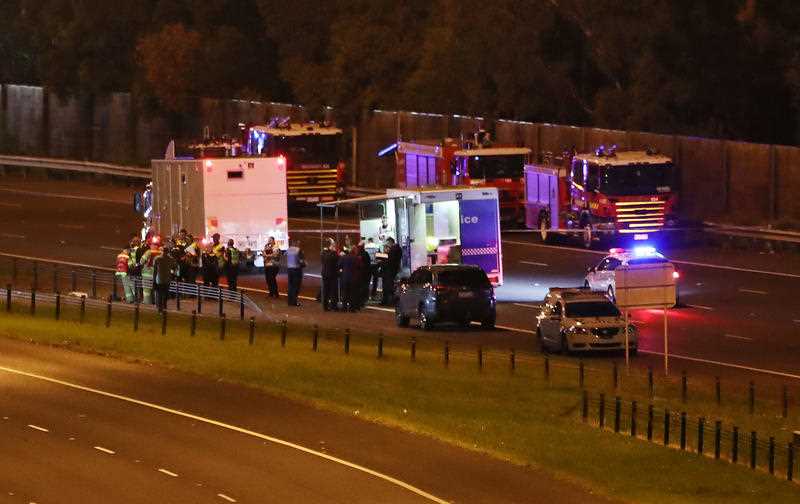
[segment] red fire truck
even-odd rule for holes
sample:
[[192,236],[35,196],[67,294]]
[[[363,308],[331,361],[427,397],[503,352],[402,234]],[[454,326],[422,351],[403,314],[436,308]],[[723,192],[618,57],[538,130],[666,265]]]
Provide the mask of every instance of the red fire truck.
[[412,188],[430,186],[453,186],[464,185],[496,187],[499,192],[501,220],[504,224],[524,224],[524,214],[523,167],[528,160],[531,152],[530,148],[489,146],[484,142],[463,142],[450,138],[439,140],[407,142],[401,141],[390,147],[396,147],[396,164],[395,185],[399,188]]
[[607,149],[601,146],[595,152],[579,154],[567,153],[562,157],[543,164],[533,164],[525,166],[525,215],[527,228],[539,229],[543,241],[549,241],[555,232],[580,236],[585,248],[604,237],[638,241],[647,240],[678,223],[676,212],[678,197],[675,168],[670,158],[653,150],[639,151],[617,151],[614,147]]
[[219,140],[208,139],[187,147],[199,157],[229,157],[233,156],[274,157],[282,156],[286,159],[288,203],[316,203],[336,200],[345,193],[344,179],[345,175],[345,147],[343,130],[331,126],[312,122],[306,123],[290,123],[288,118],[273,118],[267,125],[248,125],[240,124],[241,139],[224,138]]

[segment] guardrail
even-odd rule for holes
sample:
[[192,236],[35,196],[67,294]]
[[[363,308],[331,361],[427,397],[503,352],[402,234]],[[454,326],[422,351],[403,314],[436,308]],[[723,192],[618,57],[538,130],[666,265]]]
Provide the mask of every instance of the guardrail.
[[722,224],[710,222],[704,222],[705,227],[705,231],[735,237],[747,238],[757,240],[771,241],[800,244],[800,232],[781,230],[767,227],[751,226],[741,226]]
[[[84,264],[68,262],[4,253],[0,253],[0,258],[4,264],[0,264],[0,272],[7,268],[11,286],[16,286],[24,279],[34,292],[48,289],[54,293],[65,291],[73,293],[84,294],[80,289],[86,289],[85,295],[92,300],[106,296],[98,296],[101,287],[115,300],[121,299],[122,283],[113,268],[99,267]],[[175,295],[179,306],[181,298],[188,301],[195,300],[199,312],[204,299],[219,304],[221,314],[223,303],[227,302],[240,305],[242,317],[246,308],[258,313],[262,312],[261,307],[246,295],[243,290],[232,290],[217,286],[205,286],[200,284],[174,281],[170,283],[170,293]],[[151,278],[132,277],[137,295],[137,301],[142,301],[141,292],[142,288],[151,289],[153,282]]]
[[44,158],[21,156],[0,155],[0,166],[13,166],[18,167],[89,173],[139,179],[151,179],[151,170],[146,168],[118,165],[103,163],[53,158]]

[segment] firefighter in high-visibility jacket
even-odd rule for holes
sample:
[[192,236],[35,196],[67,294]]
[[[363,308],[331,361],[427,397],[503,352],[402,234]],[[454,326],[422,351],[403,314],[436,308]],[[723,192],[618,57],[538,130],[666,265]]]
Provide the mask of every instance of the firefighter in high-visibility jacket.
[[224,268],[229,290],[236,290],[237,288],[238,275],[240,259],[241,255],[239,250],[235,247],[233,239],[229,239],[224,254]]
[[133,266],[132,262],[133,262],[129,248],[124,248],[118,255],[116,259],[116,277],[122,284],[126,303],[134,303],[135,296],[132,279],[130,278],[129,273]]
[[140,260],[142,281],[143,304],[154,304],[153,293],[154,269],[155,259],[162,253],[160,245],[160,239],[157,235],[152,237],[149,249],[145,251]]

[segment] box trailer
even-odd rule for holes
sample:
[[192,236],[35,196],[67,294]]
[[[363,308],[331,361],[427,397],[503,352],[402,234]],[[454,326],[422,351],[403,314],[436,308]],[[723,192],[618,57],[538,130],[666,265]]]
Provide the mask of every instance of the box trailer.
[[[233,239],[238,249],[261,250],[269,237],[274,237],[282,249],[288,248],[288,224],[286,170],[286,160],[282,157],[241,158],[169,159],[152,161],[153,199],[152,225],[159,234],[172,236],[183,228],[195,236],[209,237],[218,232],[223,240]],[[261,267],[263,260],[259,257],[255,263]]]
[[495,286],[503,283],[502,253],[500,235],[500,214],[497,187],[451,187],[446,188],[388,189],[385,194],[340,201],[319,205],[325,207],[335,207],[343,205],[356,205],[358,209],[360,235],[365,238],[372,238],[376,244],[382,244],[391,236],[404,250],[400,275],[406,277],[418,267],[429,264],[453,263],[472,264],[481,267]]

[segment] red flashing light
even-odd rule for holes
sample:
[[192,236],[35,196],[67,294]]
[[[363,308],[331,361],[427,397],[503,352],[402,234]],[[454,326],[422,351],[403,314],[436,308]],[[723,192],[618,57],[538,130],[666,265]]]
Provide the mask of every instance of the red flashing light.
[[672,275],[673,279],[677,279],[676,280],[680,278],[680,273],[676,271],[673,271]]
[[213,162],[210,160],[206,160],[205,162],[205,166],[209,168],[213,166]]
[[284,167],[286,166],[286,158],[282,155],[278,157],[277,161],[279,166]]

